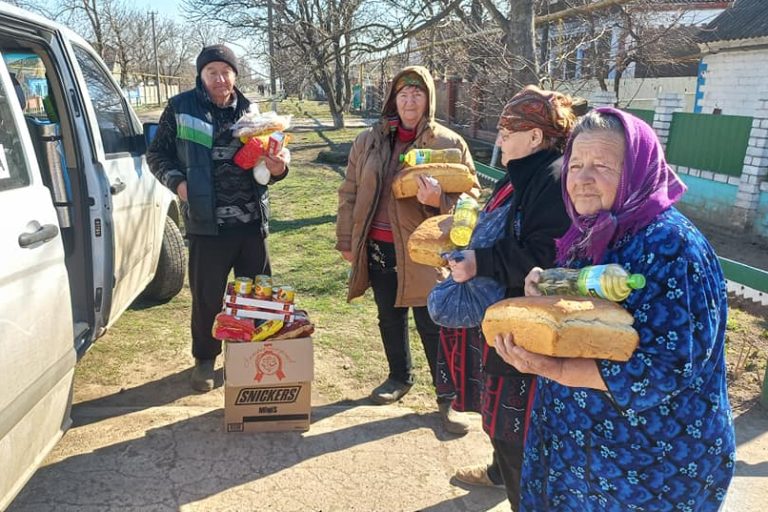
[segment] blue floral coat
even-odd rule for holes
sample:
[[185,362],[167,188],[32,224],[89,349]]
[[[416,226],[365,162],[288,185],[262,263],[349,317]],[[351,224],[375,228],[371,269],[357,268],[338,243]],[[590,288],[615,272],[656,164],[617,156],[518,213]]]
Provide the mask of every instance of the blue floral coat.
[[646,275],[646,287],[633,292],[622,305],[635,316],[634,326],[640,336],[640,345],[628,362],[597,361],[608,391],[568,387],[540,377],[527,438],[522,477],[521,510],[530,511],[716,511],[722,503],[734,470],[735,444],[732,418],[727,394],[724,343],[727,313],[727,299],[723,274],[713,249],[690,221],[671,207],[638,233],[624,238],[606,255],[604,263],[620,263],[628,272]]

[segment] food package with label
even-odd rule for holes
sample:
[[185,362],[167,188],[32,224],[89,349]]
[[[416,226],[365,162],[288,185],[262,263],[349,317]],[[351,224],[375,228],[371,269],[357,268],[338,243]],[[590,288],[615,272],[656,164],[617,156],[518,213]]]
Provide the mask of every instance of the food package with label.
[[274,285],[270,276],[257,276],[252,279],[245,277],[238,277],[235,281],[228,284],[223,301],[223,311],[217,315],[212,331],[214,338],[226,341],[248,342],[253,341],[265,341],[275,339],[291,339],[309,337],[314,331],[314,327],[306,311],[294,309],[295,292],[292,286],[284,285]]

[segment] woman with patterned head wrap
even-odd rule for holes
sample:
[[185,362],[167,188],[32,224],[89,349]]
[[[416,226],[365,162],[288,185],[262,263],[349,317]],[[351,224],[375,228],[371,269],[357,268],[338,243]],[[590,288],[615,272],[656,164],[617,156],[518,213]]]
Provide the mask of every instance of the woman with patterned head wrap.
[[[644,274],[647,286],[632,292],[621,305],[634,316],[634,327],[641,337],[638,348],[627,362],[580,358],[564,359],[533,354],[515,345],[511,334],[496,338],[496,349],[501,357],[520,371],[538,374],[523,467],[521,510],[682,511],[715,511],[721,508],[734,470],[735,444],[732,418],[727,394],[724,341],[727,315],[726,285],[715,252],[694,225],[673,207],[686,188],[665,161],[663,150],[654,131],[641,120],[614,108],[599,108],[585,116],[575,128],[564,157],[563,197],[572,226],[557,243],[557,263],[576,269],[593,264],[620,263],[628,272]],[[525,293],[534,296],[541,269],[535,268],[526,279]]]
[[[560,193],[560,176],[562,151],[575,120],[571,107],[571,99],[566,95],[529,86],[513,97],[504,108],[499,118],[497,144],[501,147],[502,163],[508,172],[498,183],[484,210],[490,216],[501,215],[505,231],[492,247],[462,251],[463,261],[449,261],[454,281],[463,282],[478,276],[490,277],[505,287],[505,297],[523,296],[524,277],[535,266],[552,266],[555,256],[555,239],[563,235],[570,224]],[[482,412],[484,429],[490,438],[495,451],[491,465],[470,466],[458,469],[456,478],[465,483],[476,485],[505,485],[513,510],[518,506],[523,446],[530,394],[531,377],[504,363],[482,338],[482,333],[479,327],[462,329],[441,329],[441,345],[447,360],[448,373],[456,383],[457,391],[456,409]]]

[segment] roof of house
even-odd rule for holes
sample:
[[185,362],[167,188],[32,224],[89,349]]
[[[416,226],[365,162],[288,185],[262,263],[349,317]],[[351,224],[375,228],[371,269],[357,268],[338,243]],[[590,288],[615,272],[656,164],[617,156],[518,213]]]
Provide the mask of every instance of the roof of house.
[[728,40],[748,39],[768,36],[768,6],[766,0],[736,0],[733,6],[722,13],[703,29],[701,37],[704,42],[708,42]]

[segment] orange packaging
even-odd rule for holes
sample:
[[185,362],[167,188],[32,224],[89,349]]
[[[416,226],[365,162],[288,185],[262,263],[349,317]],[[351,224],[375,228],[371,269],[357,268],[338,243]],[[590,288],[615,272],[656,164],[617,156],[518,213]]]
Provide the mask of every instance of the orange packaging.
[[271,134],[268,140],[267,147],[267,152],[269,155],[276,156],[282,149],[284,145],[285,139],[285,133],[277,131]]

